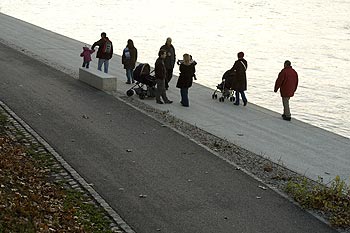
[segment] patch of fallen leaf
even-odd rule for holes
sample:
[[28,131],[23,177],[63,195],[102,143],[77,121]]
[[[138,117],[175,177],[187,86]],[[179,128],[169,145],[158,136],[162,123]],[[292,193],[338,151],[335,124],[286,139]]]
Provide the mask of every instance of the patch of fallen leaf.
[[0,137],[0,145],[1,149],[0,154],[0,193],[0,228],[4,231],[15,231],[25,229],[29,231],[42,232],[68,231],[77,232],[83,232],[84,228],[74,219],[74,214],[75,210],[72,208],[64,208],[63,204],[65,196],[62,189],[54,184],[47,182],[48,170],[40,167],[30,157],[26,155],[26,148],[5,136]]
[[[110,232],[108,223],[103,223],[97,228],[92,225],[96,224],[89,220],[89,213],[85,213],[81,210],[86,208],[86,201],[83,196],[71,191],[49,179],[51,171],[48,167],[43,166],[42,160],[37,160],[27,153],[28,149],[23,145],[16,141],[15,137],[9,137],[1,132],[0,137],[0,232]],[[88,209],[96,209],[92,204]]]

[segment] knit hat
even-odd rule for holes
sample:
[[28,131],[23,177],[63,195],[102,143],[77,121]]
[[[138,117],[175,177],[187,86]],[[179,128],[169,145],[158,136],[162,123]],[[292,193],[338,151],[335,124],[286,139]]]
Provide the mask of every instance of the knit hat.
[[243,58],[244,57],[244,53],[242,52],[240,52],[237,54],[238,58]]

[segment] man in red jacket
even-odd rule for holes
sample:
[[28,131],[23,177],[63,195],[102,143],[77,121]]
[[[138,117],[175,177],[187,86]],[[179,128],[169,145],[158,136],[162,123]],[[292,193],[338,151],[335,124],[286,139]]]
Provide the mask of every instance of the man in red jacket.
[[298,75],[296,71],[292,68],[290,60],[286,60],[284,64],[284,69],[281,70],[275,83],[274,92],[277,92],[279,88],[282,99],[284,109],[284,113],[282,115],[283,120],[291,121],[291,115],[289,105],[289,101],[290,97],[293,97],[298,85]]
[[113,54],[113,45],[112,43],[106,35],[105,31],[104,33],[103,31],[101,34],[101,39],[97,41],[92,45],[91,49],[94,50],[94,49],[97,45],[99,47],[97,53],[96,57],[98,58],[98,70],[102,71],[102,65],[104,65],[104,72],[107,73],[108,73],[109,64],[109,60],[112,58]]

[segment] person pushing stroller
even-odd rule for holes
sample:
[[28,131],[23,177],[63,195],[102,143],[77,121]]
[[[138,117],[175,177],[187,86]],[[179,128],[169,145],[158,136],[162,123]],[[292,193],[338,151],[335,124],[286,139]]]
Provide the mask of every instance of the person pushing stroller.
[[226,97],[228,99],[232,102],[235,101],[234,90],[236,83],[236,74],[235,70],[231,69],[225,72],[222,77],[222,82],[217,85],[216,88],[216,89],[212,95],[212,96],[213,99],[217,99],[217,95],[216,93],[220,92],[222,95],[219,99],[220,102],[224,102]]

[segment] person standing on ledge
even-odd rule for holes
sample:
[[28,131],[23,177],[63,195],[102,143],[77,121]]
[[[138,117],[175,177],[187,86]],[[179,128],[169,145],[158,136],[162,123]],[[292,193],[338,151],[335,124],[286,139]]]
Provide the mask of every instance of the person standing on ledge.
[[133,70],[134,70],[137,59],[137,50],[134,45],[133,41],[130,38],[127,42],[127,46],[126,47],[123,51],[122,58],[122,63],[124,66],[125,71],[126,69],[126,75],[127,79],[126,84],[130,84],[135,82],[133,76]]
[[241,94],[242,100],[245,107],[247,104],[247,99],[244,91],[248,90],[247,89],[247,84],[246,71],[248,66],[247,62],[244,58],[244,53],[240,51],[237,55],[238,59],[234,64],[232,68],[230,69],[233,70],[236,74],[236,81],[234,85],[235,95],[235,100],[234,105],[239,105],[239,94]]
[[113,54],[113,47],[112,43],[106,35],[105,31],[104,33],[103,31],[101,34],[101,39],[97,41],[92,45],[91,49],[94,50],[94,49],[97,45],[99,47],[97,53],[96,57],[98,58],[98,70],[102,71],[102,65],[104,65],[104,72],[107,73],[108,73],[109,64],[109,60],[112,58]]
[[175,65],[176,58],[175,49],[173,45],[172,44],[172,40],[169,36],[166,41],[165,45],[161,46],[160,50],[165,50],[167,53],[167,55],[164,61],[167,73],[167,76],[165,80],[165,89],[168,90],[169,86],[169,84],[168,84],[172,78],[174,65]]
[[89,47],[85,45],[83,48],[83,52],[79,55],[82,57],[83,57],[83,62],[82,67],[87,68],[88,70],[90,62],[92,60],[91,58],[91,54],[95,52],[95,50],[92,50],[88,48]]
[[290,97],[293,97],[298,85],[298,75],[296,71],[292,68],[291,63],[288,59],[284,63],[284,67],[279,74],[277,79],[275,83],[274,92],[276,93],[280,88],[280,92],[284,109],[282,116],[283,120],[291,121],[291,114],[289,104]]
[[[168,53],[164,50],[160,50],[158,54],[158,59],[156,60],[155,67],[155,77],[157,86],[156,93],[156,103],[161,104],[165,104],[163,103],[170,104],[174,101],[171,101],[167,98],[165,86],[166,72],[165,64],[164,63],[164,59],[166,58],[167,54]],[[164,102],[162,102],[160,97],[162,97],[162,98]]]

